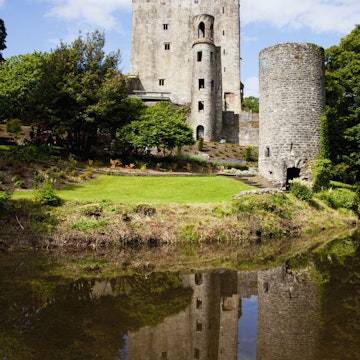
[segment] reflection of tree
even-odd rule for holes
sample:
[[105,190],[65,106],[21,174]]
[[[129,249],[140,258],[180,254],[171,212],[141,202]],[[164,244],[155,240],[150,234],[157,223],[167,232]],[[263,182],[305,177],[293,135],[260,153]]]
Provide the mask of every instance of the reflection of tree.
[[[359,358],[360,350],[360,252],[359,238],[344,240],[329,249],[327,253],[322,253],[319,257],[316,262],[317,269],[322,273],[326,273],[328,280],[323,288],[324,293],[322,306],[323,326],[321,350],[322,354],[321,358],[330,360],[345,359],[353,360]],[[346,251],[353,250],[355,246],[356,251],[346,255]]]
[[[155,324],[161,321],[166,317],[185,309],[189,305],[191,298],[191,290],[183,288],[178,276],[163,274],[154,274],[146,278],[142,276],[123,277],[111,280],[111,284],[113,296],[93,296],[92,291],[95,282],[82,279],[66,284],[54,287],[54,291],[46,292],[39,290],[39,282],[36,288],[40,297],[36,299],[29,283],[23,282],[15,290],[10,281],[3,286],[0,302],[2,309],[0,316],[0,348],[4,353],[0,353],[0,358],[6,355],[10,358],[23,359],[108,359],[119,358],[119,349],[125,348],[125,339],[128,331],[134,331],[143,326]],[[48,293],[48,299],[43,297]],[[27,354],[22,358],[21,353]],[[23,295],[19,295],[22,289]]]

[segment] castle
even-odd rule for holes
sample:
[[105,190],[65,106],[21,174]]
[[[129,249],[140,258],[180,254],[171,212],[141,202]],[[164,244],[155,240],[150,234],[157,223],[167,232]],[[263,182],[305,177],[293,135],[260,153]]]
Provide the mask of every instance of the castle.
[[247,146],[259,146],[259,173],[264,177],[280,187],[285,187],[291,179],[303,175],[301,172],[308,160],[314,159],[319,149],[320,128],[319,119],[325,107],[324,50],[313,44],[286,43],[264,49],[260,54],[260,115],[241,112],[241,104],[243,88],[240,79],[240,11],[239,0],[133,0],[132,37],[132,48],[129,79],[132,79],[131,96],[140,98],[149,104],[159,101],[169,101],[175,104],[190,106],[192,112],[187,122],[192,128],[196,140],[201,137],[206,141],[225,141]]
[[[218,0],[214,1],[194,0],[133,0],[132,51],[130,69],[130,75],[136,82],[133,94],[147,102],[168,100],[176,104],[191,106],[191,116],[188,122],[194,131],[195,138],[203,137],[205,141],[218,141],[222,138],[228,138],[223,124],[224,120],[228,123],[227,128],[237,128],[241,111],[240,54],[240,24],[238,0]],[[237,142],[239,135],[235,135]]]

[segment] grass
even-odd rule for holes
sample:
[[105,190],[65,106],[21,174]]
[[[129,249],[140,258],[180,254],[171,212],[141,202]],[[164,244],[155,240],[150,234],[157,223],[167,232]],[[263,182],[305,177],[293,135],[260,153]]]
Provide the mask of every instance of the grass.
[[[132,204],[141,203],[175,203],[179,204],[194,203],[217,203],[231,200],[232,196],[237,194],[242,191],[255,188],[234,179],[217,176],[191,176],[187,177],[171,176],[156,177],[116,176],[101,175],[95,179],[81,184],[69,185],[60,190],[56,190],[56,194],[65,200],[96,201],[109,200]],[[14,194],[14,199],[31,198],[35,194],[31,191],[19,192]]]

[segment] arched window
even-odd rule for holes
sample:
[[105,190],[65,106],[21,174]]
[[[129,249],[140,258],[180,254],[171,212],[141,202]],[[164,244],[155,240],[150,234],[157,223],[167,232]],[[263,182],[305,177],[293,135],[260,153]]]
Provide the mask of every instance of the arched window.
[[205,26],[204,22],[200,22],[199,26],[198,27],[198,37],[201,38],[205,37]]

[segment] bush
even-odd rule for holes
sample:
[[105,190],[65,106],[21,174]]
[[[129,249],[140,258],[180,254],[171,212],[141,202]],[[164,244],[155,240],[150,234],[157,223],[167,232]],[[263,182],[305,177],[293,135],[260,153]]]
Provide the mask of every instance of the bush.
[[0,210],[4,208],[6,204],[7,201],[11,198],[12,194],[12,192],[10,191],[4,191],[0,190]]
[[16,119],[11,119],[6,121],[6,129],[8,133],[16,135],[21,132],[21,124],[22,126],[20,119],[14,118]]
[[245,155],[245,159],[247,162],[251,162],[252,160],[252,148],[253,147],[249,146],[247,148],[246,146]]
[[290,181],[290,193],[292,194],[299,199],[303,201],[309,201],[313,198],[313,193],[309,186],[304,182],[301,181],[297,179]]
[[203,137],[200,137],[198,141],[198,149],[199,151],[203,151],[204,147],[204,141]]
[[332,164],[330,160],[326,159],[319,159],[314,162],[313,175],[314,182],[313,187],[314,192],[318,192],[329,188],[330,186],[330,182],[331,168]]
[[48,181],[49,182],[44,182],[41,187],[37,192],[35,196],[35,200],[39,202],[41,205],[58,206],[62,205],[63,201],[62,199],[55,194],[54,188],[52,183]]
[[358,212],[359,202],[359,196],[354,192],[348,189],[340,188],[335,189],[331,189],[324,191],[319,194],[319,198],[326,203],[331,207],[335,209],[342,208],[349,209]]

